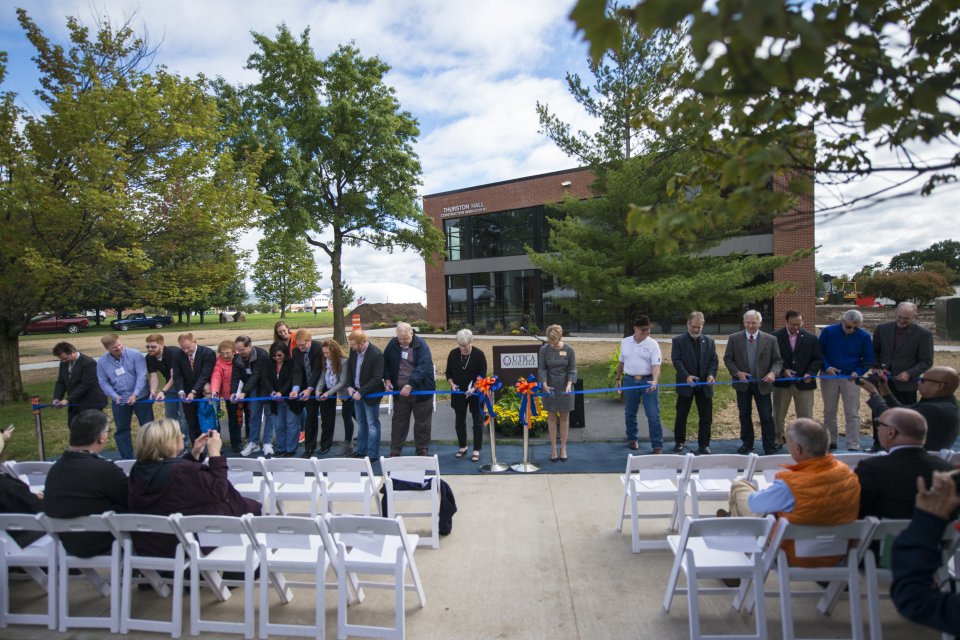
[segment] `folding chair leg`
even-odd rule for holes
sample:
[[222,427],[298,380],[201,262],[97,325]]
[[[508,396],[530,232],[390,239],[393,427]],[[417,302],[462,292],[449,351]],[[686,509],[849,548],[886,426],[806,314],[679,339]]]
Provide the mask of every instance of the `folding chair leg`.
[[682,556],[678,554],[675,556],[664,597],[663,606],[664,611],[668,612],[670,608],[675,591],[681,568]]
[[698,586],[698,579],[692,551],[687,550],[687,586],[689,627],[690,631],[690,636],[692,640],[697,640],[701,637],[699,615],[700,616]]
[[[621,505],[619,513],[619,517],[616,528],[616,532],[622,532],[622,527],[625,514],[628,493],[625,486],[621,501]],[[626,480],[629,482],[629,479]]]
[[[794,629],[792,609],[792,601],[790,591],[789,569],[784,551],[778,551],[779,556],[777,561],[780,595],[782,627],[783,640],[794,640]],[[755,604],[759,612],[762,596],[758,595]]]
[[850,609],[852,640],[863,640],[863,625],[859,576],[857,556],[855,550],[849,550],[847,559],[848,567],[848,584],[850,603]]
[[883,635],[880,618],[879,596],[878,587],[878,579],[876,571],[876,561],[873,553],[867,553],[864,559],[864,571],[865,583],[867,587],[867,600],[870,640],[882,640]]
[[[406,558],[402,557],[396,564],[395,569],[395,606],[396,608],[394,629],[396,638],[401,639],[405,638],[405,588]],[[398,555],[403,551],[398,550]]]
[[764,581],[763,562],[761,554],[756,554],[754,561],[754,573],[752,581],[754,598],[757,604],[755,613],[757,636],[760,640],[767,637],[767,625],[764,595]]

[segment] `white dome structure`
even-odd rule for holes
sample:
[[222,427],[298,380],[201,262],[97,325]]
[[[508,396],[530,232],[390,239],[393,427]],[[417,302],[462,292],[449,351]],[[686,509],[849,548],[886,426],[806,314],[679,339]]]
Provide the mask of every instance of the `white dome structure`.
[[368,304],[375,303],[418,303],[426,307],[427,298],[425,290],[406,284],[391,282],[376,282],[374,283],[350,284],[354,291],[356,297],[352,306],[357,306],[362,303]]

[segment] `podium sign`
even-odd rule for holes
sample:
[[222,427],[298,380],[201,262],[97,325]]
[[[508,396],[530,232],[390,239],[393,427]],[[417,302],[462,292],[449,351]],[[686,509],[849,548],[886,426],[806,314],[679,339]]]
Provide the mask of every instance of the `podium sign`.
[[540,345],[521,345],[493,346],[493,372],[500,380],[504,386],[514,386],[519,378],[526,378],[532,374],[536,377],[538,369]]

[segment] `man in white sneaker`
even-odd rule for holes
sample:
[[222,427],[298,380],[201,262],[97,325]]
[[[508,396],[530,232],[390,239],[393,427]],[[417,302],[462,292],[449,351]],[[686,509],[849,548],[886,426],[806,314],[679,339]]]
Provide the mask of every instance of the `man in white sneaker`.
[[[247,398],[257,398],[266,397],[269,393],[264,386],[269,378],[269,369],[272,365],[269,355],[263,348],[253,346],[251,339],[247,336],[241,335],[236,338],[235,343],[236,356],[233,361],[233,370],[231,380],[231,401],[245,403],[248,407],[249,416],[248,425],[248,442],[241,452],[242,456],[246,457],[261,451],[261,427],[263,426],[264,402],[259,400],[247,400]],[[268,420],[264,430],[264,441],[271,447],[273,422]]]

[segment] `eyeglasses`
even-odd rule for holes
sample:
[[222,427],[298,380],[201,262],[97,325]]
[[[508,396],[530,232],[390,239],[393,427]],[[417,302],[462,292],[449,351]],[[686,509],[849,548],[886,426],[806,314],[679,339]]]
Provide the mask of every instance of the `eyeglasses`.
[[286,356],[284,354],[280,353],[273,356],[271,357],[276,360],[281,360],[285,359]]
[[896,428],[896,426],[889,423],[883,422],[882,420],[878,420],[878,426],[881,427]]
[[920,376],[918,379],[918,383],[930,382],[931,383],[942,384],[940,385],[947,384],[943,381],[937,380],[929,378],[924,376]]
[[846,331],[853,331],[857,329],[858,325],[854,324],[850,325],[852,324],[843,323],[843,329]]

